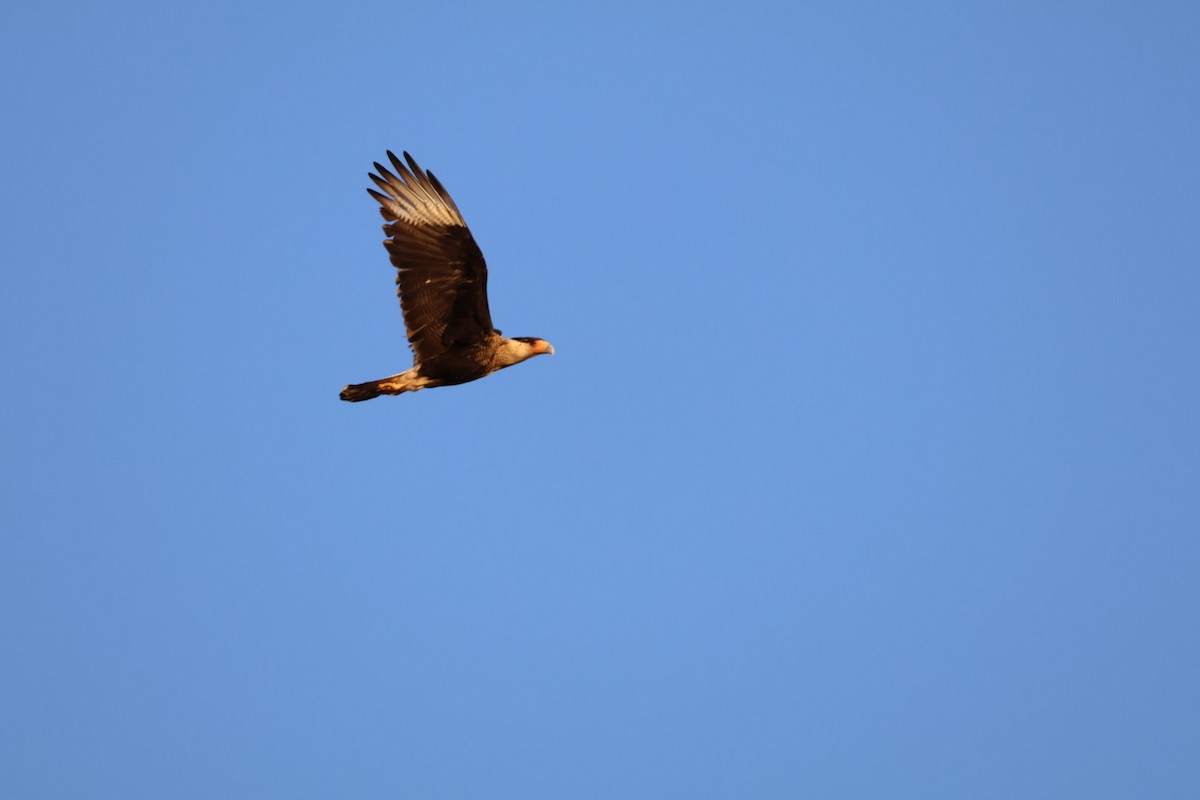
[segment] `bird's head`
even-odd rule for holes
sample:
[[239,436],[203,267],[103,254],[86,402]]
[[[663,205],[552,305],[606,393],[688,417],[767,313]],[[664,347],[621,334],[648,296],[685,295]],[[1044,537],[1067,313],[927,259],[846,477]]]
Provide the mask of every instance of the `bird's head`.
[[518,337],[517,340],[527,343],[530,347],[532,355],[551,354],[555,352],[553,346],[545,340],[533,337]]
[[538,355],[554,353],[554,349],[547,341],[534,337],[518,337],[510,339],[504,339],[498,354],[497,369],[516,364]]

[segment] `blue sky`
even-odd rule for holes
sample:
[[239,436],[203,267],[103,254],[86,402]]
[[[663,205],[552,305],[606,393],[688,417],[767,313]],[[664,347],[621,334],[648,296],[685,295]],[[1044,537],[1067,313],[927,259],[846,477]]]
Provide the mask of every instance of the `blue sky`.
[[[165,4],[69,2],[0,12],[0,95],[5,111],[0,183],[4,389],[0,566],[0,779],[6,796],[26,798],[879,798],[1193,798],[1200,789],[1200,499],[1200,227],[1200,13],[1192,3]],[[492,315],[506,334],[546,337],[558,352],[466,386],[350,405],[336,399],[342,385],[398,372],[411,363],[366,173],[387,150],[409,150],[451,190],[490,262]]]

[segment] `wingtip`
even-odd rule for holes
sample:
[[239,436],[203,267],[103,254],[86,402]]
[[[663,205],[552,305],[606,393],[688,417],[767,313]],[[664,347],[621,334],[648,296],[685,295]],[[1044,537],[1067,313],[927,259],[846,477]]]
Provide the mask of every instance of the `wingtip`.
[[[387,153],[389,160],[394,166],[398,173],[402,175],[408,173],[408,168],[406,168],[404,164],[390,149]],[[406,151],[404,154],[406,159],[410,159]]]
[[413,157],[406,151],[402,151],[405,159],[414,175],[419,176],[423,174],[423,171]]

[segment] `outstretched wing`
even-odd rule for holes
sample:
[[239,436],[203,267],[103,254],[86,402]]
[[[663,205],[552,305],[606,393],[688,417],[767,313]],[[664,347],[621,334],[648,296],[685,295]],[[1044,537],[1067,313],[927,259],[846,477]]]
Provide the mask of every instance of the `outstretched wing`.
[[487,270],[484,258],[449,193],[431,173],[424,172],[406,151],[407,166],[388,150],[394,172],[375,162],[377,173],[369,176],[384,193],[368,188],[368,192],[380,203],[380,211],[384,219],[385,245],[398,272],[396,280],[408,337],[417,363],[438,356],[454,345],[475,343],[495,333],[487,302]]

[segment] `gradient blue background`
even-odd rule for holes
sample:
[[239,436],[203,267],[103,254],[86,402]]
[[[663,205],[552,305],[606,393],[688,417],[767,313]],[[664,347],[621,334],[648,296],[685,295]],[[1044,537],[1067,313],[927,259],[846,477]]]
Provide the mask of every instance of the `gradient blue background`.
[[[63,3],[0,11],[3,394],[0,568],[0,794],[13,798],[1194,798],[1200,795],[1200,8],[1193,3],[198,3]],[[366,173],[387,149],[409,150],[450,188],[490,261],[492,314],[507,334],[544,336],[559,352],[474,384],[352,406],[336,399],[342,385],[404,370],[410,361]]]

